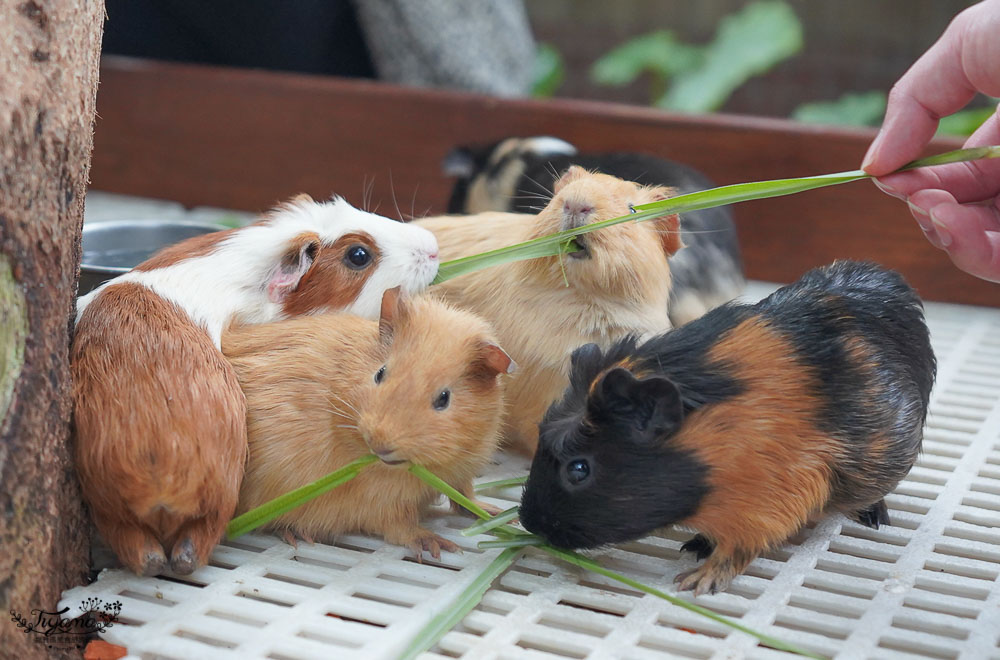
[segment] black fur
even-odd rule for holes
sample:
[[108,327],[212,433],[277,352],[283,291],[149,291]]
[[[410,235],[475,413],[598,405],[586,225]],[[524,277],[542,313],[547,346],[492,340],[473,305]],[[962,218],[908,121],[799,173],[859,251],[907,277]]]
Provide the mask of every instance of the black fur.
[[[890,456],[916,456],[919,450],[929,397],[936,373],[936,365],[919,297],[899,274],[867,263],[839,261],[825,268],[810,270],[797,282],[772,294],[758,305],[762,315],[789,337],[801,358],[815,370],[822,385],[816,395],[824,402],[815,420],[819,428],[842,441],[847,457],[836,466],[832,504],[846,511],[862,508],[881,497],[880,484],[897,482],[907,474],[913,461],[883,461],[876,465],[869,460],[872,437],[881,432],[891,438]],[[859,364],[848,356],[849,341],[863,341],[874,359]]]
[[683,544],[680,549],[683,552],[692,552],[696,554],[696,559],[701,560],[706,558],[711,555],[714,550],[714,545],[708,538],[698,533],[691,539]]
[[[748,318],[759,317],[789,341],[800,364],[812,372],[818,389],[810,395],[820,403],[810,422],[847,450],[832,468],[833,489],[827,509],[851,513],[861,523],[875,526],[889,522],[882,497],[904,477],[916,460],[936,365],[918,297],[899,275],[871,264],[839,262],[811,272],[755,305],[727,304],[686,325],[639,345],[634,338],[619,341],[605,353],[592,344],[573,353],[570,384],[562,399],[551,406],[540,425],[539,445],[522,498],[521,519],[526,528],[563,547],[589,547],[631,539],[692,515],[707,492],[709,466],[669,442],[684,417],[702,406],[718,404],[745,391],[746,385],[733,377],[731,364],[709,361],[707,354],[725,334]],[[576,460],[589,461],[591,478],[574,486],[565,479],[566,466]],[[682,405],[650,408],[650,392],[669,400],[675,392],[660,381],[672,384]],[[623,378],[619,372],[623,362],[639,380]],[[871,452],[875,440],[884,439],[878,456]],[[705,549],[695,542],[686,547],[700,553]]]

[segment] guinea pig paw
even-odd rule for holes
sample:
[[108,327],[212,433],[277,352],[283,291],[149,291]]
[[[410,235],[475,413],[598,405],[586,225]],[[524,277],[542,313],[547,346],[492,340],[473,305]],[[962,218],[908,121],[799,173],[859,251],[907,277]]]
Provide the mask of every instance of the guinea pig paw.
[[298,541],[301,540],[310,545],[314,545],[314,539],[307,533],[299,531],[294,531],[290,529],[284,529],[280,536],[283,541],[294,548],[298,549]]
[[698,534],[691,539],[683,544],[680,548],[681,552],[691,552],[695,553],[698,560],[704,559],[710,556],[714,549],[714,546],[710,540],[701,534]]
[[696,596],[700,596],[706,593],[714,594],[718,591],[724,591],[728,586],[731,578],[719,574],[718,570],[709,564],[705,564],[693,570],[681,573],[675,577],[674,582],[678,584],[678,591],[684,591],[693,590]]
[[444,538],[426,530],[422,530],[420,534],[407,545],[415,554],[418,562],[422,562],[423,553],[427,552],[435,559],[440,559],[442,549],[452,553],[461,554],[462,552],[460,546]]

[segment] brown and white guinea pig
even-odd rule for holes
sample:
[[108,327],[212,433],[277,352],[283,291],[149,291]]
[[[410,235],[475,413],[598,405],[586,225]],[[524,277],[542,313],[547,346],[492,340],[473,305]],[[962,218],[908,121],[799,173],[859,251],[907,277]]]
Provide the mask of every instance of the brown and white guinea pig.
[[246,456],[245,400],[232,369],[218,349],[222,330],[231,323],[258,323],[295,315],[342,309],[376,319],[384,289],[401,285],[410,292],[425,288],[437,272],[437,244],[429,232],[355,209],[341,199],[319,204],[302,195],[251,226],[193,238],[159,252],[138,267],[79,299],[77,323],[71,354],[76,437],[75,458],[84,494],[99,532],[126,566],[141,574],[155,574],[168,566],[174,573],[189,573],[206,561],[235,508]]
[[[640,223],[623,223],[576,238],[583,250],[561,257],[547,257],[512,263],[463,275],[431,288],[432,293],[485,317],[495,327],[501,342],[519,365],[519,370],[508,385],[504,437],[506,443],[530,457],[537,443],[537,425],[547,407],[561,395],[568,381],[570,352],[581,344],[593,342],[606,347],[626,335],[659,333],[671,327],[666,311],[671,279],[667,258],[682,247],[676,215]],[[474,217],[450,216],[423,219],[413,223],[436,233],[443,260],[470,255],[587,224],[628,214],[631,206],[663,199],[672,194],[668,188],[644,186],[572,166],[555,184],[555,196],[538,215],[486,213]]]
[[[555,137],[537,136],[525,138],[512,137],[484,147],[456,147],[444,158],[444,174],[457,177],[448,208],[449,213],[475,214],[487,211],[534,212],[551,196],[553,184],[568,167],[575,165],[646,185],[672,187],[678,195],[710,188],[716,185],[701,173],[683,164],[648,154],[631,152],[579,153],[572,144]],[[729,206],[681,213],[681,236],[686,248],[670,258],[672,286],[668,313],[674,326],[680,325],[741,294],[745,286],[741,255],[735,226]]]
[[268,528],[309,540],[358,531],[382,536],[385,540],[439,556],[440,549],[454,550],[458,547],[417,524],[438,493],[407,471],[409,462],[421,464],[471,498],[473,477],[484,467],[498,446],[502,408],[503,374],[513,372],[515,364],[497,344],[492,330],[485,320],[428,297],[404,300],[392,289],[383,298],[381,319],[376,322],[349,315],[329,314],[232,329],[223,336],[223,351],[234,367],[247,398],[250,456],[240,495],[240,513],[315,480],[371,452],[382,459],[353,480],[277,518]]
[[936,364],[918,296],[898,274],[870,264],[839,262],[814,270],[755,305],[727,304],[684,326],[640,344],[627,338],[605,352],[590,344],[573,354],[571,386],[541,423],[541,439],[522,498],[520,518],[525,527],[561,547],[588,548],[637,538],[672,523],[696,529],[700,534],[682,547],[709,559],[697,569],[677,576],[681,588],[704,592],[724,589],[758,554],[785,541],[809,520],[838,511],[871,528],[890,523],[884,498],[910,470],[918,456]]

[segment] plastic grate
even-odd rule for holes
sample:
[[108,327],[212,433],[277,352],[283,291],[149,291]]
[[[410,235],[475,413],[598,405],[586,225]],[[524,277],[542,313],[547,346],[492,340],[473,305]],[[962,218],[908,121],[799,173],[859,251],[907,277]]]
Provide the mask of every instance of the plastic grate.
[[[1000,658],[1000,310],[930,303],[925,308],[940,366],[921,457],[913,471],[887,499],[893,524],[874,531],[838,517],[823,520],[752,563],[726,593],[699,597],[696,602],[753,628],[837,658]],[[496,556],[457,534],[470,520],[443,513],[427,525],[462,546],[465,553],[417,563],[406,550],[361,536],[345,536],[334,545],[290,545],[267,535],[251,535],[217,546],[209,565],[186,577],[139,578],[119,570],[105,570],[94,584],[66,591],[61,606],[76,607],[87,596],[122,602],[120,623],[107,630],[105,640],[128,647],[132,658],[279,659],[397,657],[409,640]],[[481,603],[422,659],[465,658],[776,658],[788,655],[759,645],[755,639],[602,577],[563,564],[538,551],[530,550],[488,590]],[[660,534],[593,554],[607,567],[673,593],[672,577],[695,564],[678,550],[691,533],[669,529]],[[526,462],[507,457],[483,477],[490,480],[525,473]],[[517,488],[484,493],[482,498],[506,509],[520,497]],[[747,297],[763,296],[774,287],[755,282]]]

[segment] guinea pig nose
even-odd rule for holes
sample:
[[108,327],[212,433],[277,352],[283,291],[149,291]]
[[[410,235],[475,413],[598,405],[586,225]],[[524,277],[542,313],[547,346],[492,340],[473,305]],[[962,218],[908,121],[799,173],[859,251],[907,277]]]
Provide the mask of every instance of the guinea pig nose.
[[584,202],[573,200],[567,200],[564,204],[564,210],[565,214],[584,216],[591,214],[594,210],[593,206]]
[[387,449],[378,449],[373,451],[383,463],[390,465],[405,463],[405,459],[398,457],[395,450],[391,448]]

